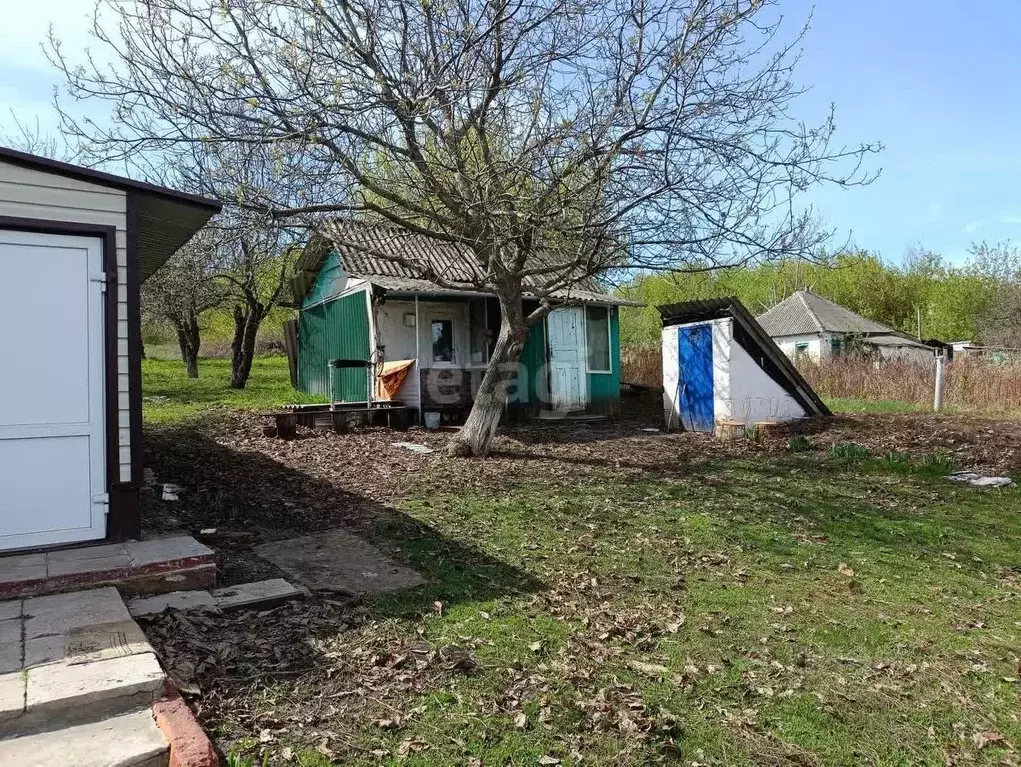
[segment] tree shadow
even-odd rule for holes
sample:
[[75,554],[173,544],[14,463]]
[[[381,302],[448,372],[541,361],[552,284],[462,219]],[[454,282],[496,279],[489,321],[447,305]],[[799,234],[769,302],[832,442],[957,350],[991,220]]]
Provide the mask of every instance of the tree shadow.
[[540,579],[487,553],[446,536],[434,528],[398,510],[315,475],[289,466],[260,451],[231,448],[192,427],[149,430],[146,434],[146,463],[160,479],[171,480],[185,488],[176,502],[164,502],[152,491],[143,492],[143,529],[148,535],[184,530],[216,549],[220,579],[229,585],[285,575],[251,550],[258,544],[338,529],[359,535],[397,561],[403,561],[425,578],[428,584],[401,594],[366,598],[374,614],[418,613],[439,601],[448,604],[489,600],[513,594],[530,593],[547,588]]

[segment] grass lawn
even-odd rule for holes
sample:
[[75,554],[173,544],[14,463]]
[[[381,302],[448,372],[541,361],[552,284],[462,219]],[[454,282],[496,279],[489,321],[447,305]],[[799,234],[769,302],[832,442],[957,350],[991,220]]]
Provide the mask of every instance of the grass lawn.
[[[931,412],[931,406],[923,406],[912,403],[888,400],[868,400],[848,398],[831,397],[824,400],[833,413],[898,413]],[[956,409],[950,408],[946,412],[956,412]]]
[[[401,505],[414,518],[457,540],[470,540],[550,585],[542,594],[477,603],[468,600],[418,623],[422,638],[437,646],[469,642],[476,650],[481,673],[453,678],[415,698],[407,726],[395,734],[365,732],[366,742],[398,754],[407,738],[429,744],[429,751],[408,764],[459,764],[469,754],[489,763],[536,764],[543,756],[602,764],[639,763],[682,756],[689,764],[947,764],[959,757],[995,764],[1008,758],[1001,746],[1021,742],[1018,675],[1021,646],[1021,498],[1018,491],[983,493],[946,486],[931,474],[819,458],[711,461],[672,479],[636,477],[625,483],[612,472],[584,472],[557,487],[534,479],[498,495],[463,491],[438,494],[436,486]],[[411,560],[437,583],[449,579],[447,561],[402,543]],[[414,610],[414,596],[402,606]]]
[[255,358],[249,380],[244,390],[230,389],[231,360],[222,358],[202,358],[199,363],[199,379],[188,379],[181,360],[163,359],[145,359],[142,364],[143,398],[143,418],[149,424],[165,424],[186,421],[216,408],[255,410],[275,408],[287,403],[315,402],[320,400],[296,391],[290,385],[287,360],[285,356],[260,356]]
[[[394,435],[381,430],[311,436],[287,444],[264,438],[242,417],[207,439],[188,429],[153,434],[157,474],[192,488],[172,512],[190,528],[216,527],[226,540],[267,539],[350,525],[424,574],[430,584],[403,594],[371,597],[355,608],[331,595],[251,617],[209,617],[188,628],[169,615],[149,629],[158,648],[194,673],[199,693],[190,700],[221,747],[261,764],[528,765],[542,764],[829,765],[1018,764],[1021,620],[1021,489],[985,491],[946,483],[947,455],[901,453],[880,461],[860,449],[789,452],[784,445],[722,444],[697,435],[641,435],[635,427],[581,427],[576,440],[558,439],[549,427],[499,438],[496,456],[484,462],[415,455],[393,446]],[[415,430],[410,438],[440,447],[444,436]],[[956,432],[943,448],[960,448]]]

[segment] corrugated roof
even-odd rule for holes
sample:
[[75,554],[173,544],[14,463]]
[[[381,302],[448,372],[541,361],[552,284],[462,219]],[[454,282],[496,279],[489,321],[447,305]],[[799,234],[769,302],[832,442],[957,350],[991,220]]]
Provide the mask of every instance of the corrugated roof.
[[879,346],[900,347],[911,347],[929,351],[934,353],[935,349],[931,346],[907,337],[897,334],[879,334],[877,335],[870,335],[864,339],[865,342]]
[[[482,277],[473,258],[467,248],[394,227],[355,221],[332,222],[337,234],[332,240],[320,235],[313,235],[298,260],[292,285],[293,302],[299,304],[314,283],[316,275],[329,252],[336,251],[348,276],[365,280],[381,287],[398,292],[438,295],[462,293],[460,288],[443,287],[419,276],[431,268],[440,280],[463,287],[464,292],[478,292],[477,283]],[[553,292],[552,298],[590,303],[636,306],[644,304],[606,294],[593,279],[585,278],[570,288]],[[542,278],[535,276],[525,277],[525,296],[530,295],[528,288],[541,288]],[[399,252],[406,265],[379,254]]]
[[830,410],[798,371],[790,360],[764,330],[736,296],[718,299],[696,300],[658,307],[663,325],[667,326],[732,317],[735,323],[734,338],[770,376],[804,407],[807,414],[819,416],[831,415]]
[[799,290],[758,317],[757,321],[771,337],[798,335],[809,335],[824,332],[869,334],[887,334],[894,333],[893,329],[883,324],[868,319],[840,305],[806,290]]

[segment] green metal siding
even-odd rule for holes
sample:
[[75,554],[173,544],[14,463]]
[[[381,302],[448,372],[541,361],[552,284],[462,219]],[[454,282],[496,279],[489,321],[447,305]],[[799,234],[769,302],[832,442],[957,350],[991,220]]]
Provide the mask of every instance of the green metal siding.
[[619,311],[615,306],[609,310],[611,373],[587,373],[589,399],[590,403],[606,402],[620,400],[620,344]]
[[343,266],[336,252],[332,250],[328,255],[318,273],[313,287],[302,301],[302,307],[313,306],[322,302],[327,299],[336,295],[343,290],[345,274]]
[[519,382],[520,390],[517,405],[521,406],[530,405],[542,406],[548,399],[548,383],[546,379],[546,359],[547,355],[546,340],[546,326],[544,320],[531,326],[521,357],[522,374],[527,378],[524,382]]
[[[346,296],[300,310],[298,332],[298,389],[307,393],[328,396],[328,360],[333,359],[349,359],[368,360],[370,346],[366,291],[359,291]],[[367,397],[367,375],[363,369],[340,369],[334,371],[334,389],[333,396],[335,401],[364,401]]]

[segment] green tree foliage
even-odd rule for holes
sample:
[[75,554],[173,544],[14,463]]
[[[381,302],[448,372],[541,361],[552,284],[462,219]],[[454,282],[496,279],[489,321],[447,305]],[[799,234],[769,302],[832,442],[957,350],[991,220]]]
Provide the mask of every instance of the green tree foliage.
[[621,289],[627,297],[647,303],[646,308],[622,310],[622,340],[625,344],[658,341],[660,326],[657,305],[689,300],[736,296],[757,316],[798,289],[809,289],[864,316],[915,335],[921,325],[922,337],[946,340],[980,339],[983,319],[997,293],[998,279],[994,265],[976,260],[955,267],[939,254],[914,248],[899,267],[867,252],[824,254],[812,261],[790,259],[735,269],[640,276]]

